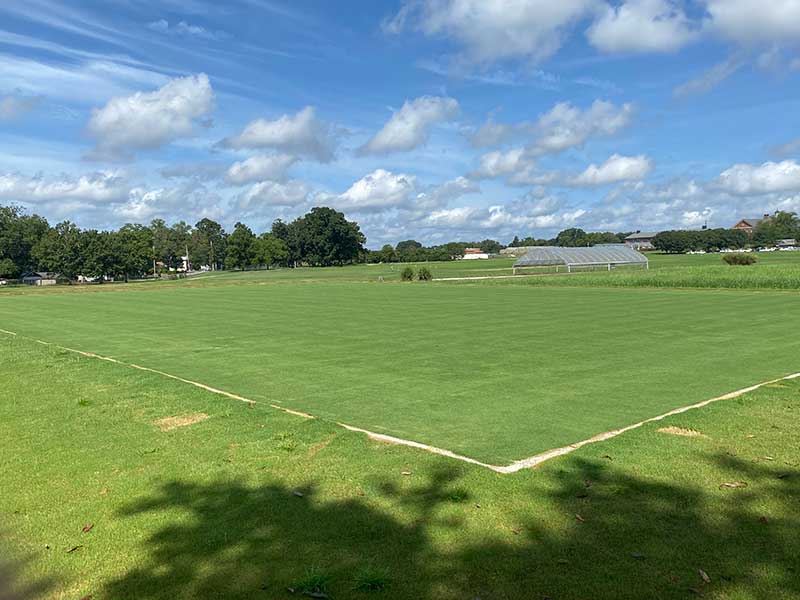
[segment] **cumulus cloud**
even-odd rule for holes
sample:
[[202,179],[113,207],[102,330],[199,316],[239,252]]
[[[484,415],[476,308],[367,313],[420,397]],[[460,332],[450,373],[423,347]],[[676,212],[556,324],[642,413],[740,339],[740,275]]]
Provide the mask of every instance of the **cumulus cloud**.
[[310,157],[322,162],[329,162],[333,159],[339,131],[333,126],[318,119],[314,107],[308,106],[293,115],[285,114],[275,120],[259,119],[250,122],[240,134],[222,140],[221,146],[236,149],[261,149],[270,148],[293,154]]
[[780,162],[766,162],[760,165],[742,164],[737,164],[722,172],[715,183],[718,188],[736,195],[767,194],[777,192],[800,191],[800,164],[793,160],[787,160]]
[[443,207],[449,202],[465,195],[480,192],[480,187],[478,183],[465,177],[461,176],[451,180],[447,181],[439,185],[432,186],[423,192],[418,193],[414,206],[414,210],[431,210],[438,207]]
[[0,95],[0,121],[11,121],[19,118],[36,107],[41,101],[40,97],[23,96],[14,94]]
[[618,106],[606,101],[596,100],[588,109],[582,110],[567,102],[557,104],[547,113],[541,116],[536,124],[539,134],[531,150],[538,154],[555,154],[574,147],[582,147],[590,137],[613,135],[629,125],[634,113],[634,106],[629,103]]
[[709,28],[727,38],[742,44],[771,43],[796,43],[800,35],[800,3],[794,0],[705,0],[707,11],[709,15]]
[[506,151],[492,151],[484,154],[479,158],[480,164],[473,174],[473,176],[481,178],[493,178],[507,176],[523,169],[531,164],[530,159],[526,157],[525,149],[521,148],[516,148]]
[[378,211],[409,204],[417,189],[417,181],[415,175],[397,174],[383,169],[377,169],[352,184],[350,188],[333,199],[338,208],[357,211]]
[[696,29],[692,27],[683,10],[671,0],[629,0],[618,6],[607,6],[604,12],[587,30],[587,37],[592,45],[604,52],[672,52],[684,46],[696,37]]
[[387,154],[395,152],[408,151],[418,147],[426,143],[429,137],[431,128],[438,123],[450,120],[456,117],[459,111],[459,106],[455,98],[424,96],[411,101],[406,101],[400,110],[396,111],[384,126],[363,146],[358,151],[362,154]]
[[418,30],[429,36],[445,37],[454,40],[462,49],[459,61],[486,67],[495,62],[508,59],[523,59],[540,62],[558,50],[571,26],[591,12],[596,4],[595,0],[512,0],[406,0],[398,13],[384,23],[384,32],[397,33],[407,29]]
[[623,156],[615,153],[601,165],[592,164],[583,172],[570,180],[569,184],[580,186],[590,186],[603,185],[625,181],[637,181],[645,178],[652,168],[652,161],[644,155],[632,156]]
[[45,178],[41,176],[31,177],[15,173],[11,173],[0,175],[0,199],[10,200],[33,204],[47,202],[70,200],[80,200],[93,203],[104,203],[122,200],[128,195],[128,187],[123,176],[116,172],[104,171],[76,177],[66,175],[50,178]]
[[99,158],[110,158],[129,157],[135,150],[156,148],[180,138],[193,136],[196,122],[210,113],[214,104],[214,94],[207,75],[202,74],[173,79],[155,92],[138,92],[131,96],[113,98],[103,108],[94,109],[87,128],[89,135],[96,139],[97,145],[91,156]]
[[459,208],[443,209],[437,210],[433,212],[424,219],[424,225],[431,227],[444,227],[448,228],[459,227],[463,227],[476,220],[482,210],[476,207],[457,207]]
[[267,180],[280,182],[285,181],[288,169],[298,160],[295,156],[283,154],[275,155],[257,155],[235,163],[229,168],[225,176],[226,182],[236,185],[240,185],[256,181],[263,181]]
[[250,213],[260,207],[269,206],[296,206],[304,203],[308,198],[310,191],[308,187],[304,182],[293,180],[285,183],[270,181],[263,181],[255,184],[239,196],[237,200],[237,206],[240,210]]

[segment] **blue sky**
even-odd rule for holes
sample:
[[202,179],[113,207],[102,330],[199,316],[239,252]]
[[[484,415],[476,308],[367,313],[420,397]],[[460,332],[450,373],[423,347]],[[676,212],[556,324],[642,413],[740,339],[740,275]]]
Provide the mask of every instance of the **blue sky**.
[[115,227],[129,221],[217,219],[229,228],[238,219],[263,232],[275,218],[292,219],[316,205],[336,206],[361,224],[371,247],[412,237],[426,243],[494,238],[506,243],[515,235],[545,237],[571,225],[590,230],[635,230],[732,225],[736,220],[778,210],[800,211],[800,0],[385,0],[327,2],[304,0],[191,0],[75,2],[5,0],[0,7],[0,203],[18,203],[54,222],[69,218],[84,227]]

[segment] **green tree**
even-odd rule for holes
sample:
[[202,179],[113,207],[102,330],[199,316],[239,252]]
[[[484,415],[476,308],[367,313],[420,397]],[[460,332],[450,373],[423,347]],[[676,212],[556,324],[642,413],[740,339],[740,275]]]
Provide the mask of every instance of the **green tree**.
[[483,252],[491,254],[498,254],[503,247],[498,241],[487,239],[480,242],[479,246]]
[[556,237],[555,242],[557,246],[574,247],[584,246],[588,245],[587,235],[584,230],[577,228],[570,228],[560,232]]
[[398,257],[396,252],[394,248],[389,244],[385,244],[378,253],[378,262],[386,263],[390,263],[397,262]]
[[344,214],[328,207],[315,207],[307,214],[291,223],[289,249],[297,253],[301,260],[315,266],[323,266],[342,265],[356,261],[363,250],[363,245],[366,241],[357,223],[346,220]]
[[284,241],[270,233],[263,233],[253,241],[253,254],[255,264],[259,266],[271,267],[277,264],[282,264],[288,258],[288,247]]
[[36,215],[26,215],[20,206],[0,206],[0,276],[7,277],[18,277],[25,271],[35,268],[35,261],[32,256],[32,249],[47,232],[50,228],[46,220]]
[[752,239],[755,244],[763,246],[774,245],[778,240],[791,238],[794,239],[800,238],[800,220],[794,212],[777,211],[774,215],[763,219],[754,230]]
[[208,218],[204,218],[196,223],[191,234],[191,238],[189,242],[190,258],[192,265],[198,267],[208,265],[213,271],[221,268],[224,264],[226,240],[227,235],[220,224]]
[[47,232],[37,243],[32,250],[32,256],[40,269],[59,273],[70,279],[76,278],[80,273],[83,261],[82,232],[75,224],[68,221],[63,221]]
[[250,228],[238,221],[234,226],[234,230],[227,239],[225,266],[228,269],[245,269],[255,265],[255,249],[254,248],[256,237]]
[[108,266],[115,277],[124,277],[126,282],[131,278],[143,277],[152,271],[153,262],[156,258],[153,252],[154,242],[153,232],[151,228],[140,224],[125,224],[120,230],[110,237],[109,244],[114,261]]

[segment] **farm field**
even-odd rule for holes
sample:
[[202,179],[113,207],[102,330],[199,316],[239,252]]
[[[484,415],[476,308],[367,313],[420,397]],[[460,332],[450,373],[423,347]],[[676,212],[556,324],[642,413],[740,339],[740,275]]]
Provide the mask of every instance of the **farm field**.
[[273,286],[218,284],[212,286],[156,287],[87,294],[35,293],[3,296],[0,302],[0,327],[19,334],[153,368],[261,402],[307,412],[324,419],[439,447],[486,463],[503,465],[756,383],[798,371],[799,340],[789,324],[800,322],[798,295],[779,292],[536,288],[519,286],[418,284],[396,285],[332,282],[316,285],[299,282]]
[[[514,475],[503,475],[411,448],[375,442],[320,419],[305,420],[259,405],[250,407],[164,377],[81,356],[9,335],[0,337],[0,435],[4,455],[0,465],[0,589],[16,598],[169,600],[203,598],[301,598],[312,592],[332,598],[389,598],[402,600],[643,598],[792,599],[800,597],[797,573],[800,479],[796,442],[800,433],[800,380],[788,381],[641,428]],[[191,425],[163,431],[163,418],[207,416]]]

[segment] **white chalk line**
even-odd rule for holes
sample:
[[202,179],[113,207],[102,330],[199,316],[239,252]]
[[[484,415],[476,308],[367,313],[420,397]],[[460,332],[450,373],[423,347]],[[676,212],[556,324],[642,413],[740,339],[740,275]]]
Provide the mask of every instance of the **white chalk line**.
[[[625,427],[601,433],[584,440],[565,446],[548,450],[533,456],[519,460],[505,466],[488,464],[472,458],[444,449],[414,441],[375,432],[337,421],[336,425],[350,431],[362,433],[374,440],[411,447],[479,466],[504,474],[508,474],[535,467],[548,460],[568,454],[586,445],[601,442],[615,437],[649,423],[654,422],[717,402],[736,398],[765,386],[800,377],[800,372],[756,384],[690,405],[678,408],[654,417],[649,418]],[[112,358],[63,346],[50,342],[34,339],[38,343],[78,354],[85,357],[94,358],[153,373],[191,385],[213,393],[254,405],[257,401],[194,381],[151,368],[125,362]],[[316,418],[311,414],[287,408],[274,404],[268,404],[271,408],[308,419]],[[18,337],[16,332],[0,329],[0,333]]]

